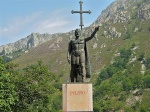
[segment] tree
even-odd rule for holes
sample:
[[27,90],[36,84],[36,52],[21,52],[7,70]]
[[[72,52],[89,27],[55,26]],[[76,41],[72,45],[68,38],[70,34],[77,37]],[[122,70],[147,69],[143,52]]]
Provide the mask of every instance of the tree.
[[110,77],[118,71],[118,68],[113,66],[109,66],[106,70],[108,74],[109,78]]
[[109,76],[106,70],[107,69],[105,69],[101,71],[100,74],[100,78],[104,80],[108,78],[109,78]]
[[45,65],[44,66],[42,61],[38,61],[38,63],[33,65],[28,66],[25,68],[24,69],[22,75],[20,75],[18,76],[18,80],[16,83],[17,87],[17,91],[19,94],[19,99],[15,106],[18,112],[25,112],[29,111],[30,112],[32,111],[45,112],[53,111],[54,109],[53,107],[56,107],[55,110],[59,111],[60,107],[54,103],[58,98],[61,94],[60,90],[55,88],[53,85],[56,83],[55,80],[55,74],[49,71],[48,66]]
[[120,52],[120,57],[123,58],[126,63],[128,62],[132,52],[131,49],[126,49],[128,50],[122,49]]
[[124,78],[122,83],[124,91],[128,91],[127,92],[131,90],[132,90],[133,87],[132,82],[129,78],[125,78],[125,80]]
[[145,88],[150,88],[150,75],[147,75],[143,77],[143,84]]
[[140,61],[142,61],[144,58],[145,57],[145,53],[141,53],[138,58],[137,60]]
[[126,35],[125,39],[128,39],[132,38],[132,33],[131,29],[128,29],[126,33]]
[[147,58],[146,61],[146,69],[149,70],[150,68],[150,58]]
[[12,74],[6,70],[8,69],[5,68],[5,66],[2,62],[2,58],[0,58],[0,111],[3,112],[12,112],[13,108],[14,104],[15,106],[15,101],[17,101],[18,97],[17,99],[17,94],[15,90],[15,84],[12,82],[11,77]]

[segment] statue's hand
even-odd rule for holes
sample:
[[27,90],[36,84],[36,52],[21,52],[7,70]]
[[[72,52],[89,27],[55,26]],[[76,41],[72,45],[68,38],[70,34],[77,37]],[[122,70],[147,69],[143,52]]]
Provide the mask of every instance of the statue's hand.
[[99,29],[99,26],[97,27],[95,27],[95,28],[96,33]]

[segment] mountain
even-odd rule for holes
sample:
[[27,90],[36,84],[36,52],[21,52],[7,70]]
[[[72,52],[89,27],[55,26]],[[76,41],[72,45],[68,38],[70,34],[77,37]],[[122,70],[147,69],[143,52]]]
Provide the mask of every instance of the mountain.
[[58,36],[59,34],[60,33],[52,34],[47,34],[49,33],[41,34],[37,33],[33,33],[31,34],[26,37],[22,39],[17,41],[18,42],[12,43],[10,43],[6,45],[0,46],[0,51],[2,55],[10,54],[12,53],[20,50],[21,52],[21,50],[25,52],[25,51],[28,52],[26,51],[41,44],[49,40],[54,37]]
[[150,1],[149,0],[145,0],[144,2],[141,0],[116,0],[116,1],[111,4],[111,5],[106,8],[106,10],[103,10],[101,14],[95,22],[96,24],[99,23],[104,23],[108,22],[115,23],[121,23],[128,22],[132,19],[136,18],[144,21],[145,20],[150,19],[149,8],[150,7],[149,4]]
[[[117,0],[114,2],[104,10],[103,10],[101,14],[90,26],[83,29],[84,34],[85,36],[89,36],[94,29],[94,27],[98,25],[101,26],[99,31],[96,36],[97,37],[90,42],[89,43],[89,51],[91,56],[90,57],[95,63],[95,59],[99,60],[99,62],[96,66],[98,67],[93,67],[94,71],[100,69],[109,63],[110,63],[112,57],[108,56],[109,53],[111,53],[111,56],[116,55],[119,49],[123,48],[127,48],[127,47],[133,44],[140,50],[136,53],[139,54],[143,51],[143,52],[147,52],[145,56],[149,56],[149,54],[148,47],[149,49],[148,42],[150,41],[144,41],[149,39],[150,27],[149,23],[150,15],[150,1],[148,0]],[[67,63],[66,62],[66,54],[69,40],[73,38],[74,38],[74,32],[73,30],[69,32],[62,34],[55,34],[54,38],[50,38],[54,35],[45,36],[41,35],[35,35],[34,37],[32,33],[28,38],[31,37],[35,39],[29,39],[32,40],[37,40],[35,45],[32,44],[33,48],[27,53],[13,61],[19,63],[23,68],[27,63],[30,64],[38,60],[38,59],[42,59],[46,63],[50,62],[57,66],[58,63],[64,64],[68,67]],[[41,38],[45,38],[43,37],[47,38],[40,42]],[[27,44],[23,46],[27,46],[28,42],[24,42]],[[145,46],[146,50],[143,50]],[[141,44],[144,42],[146,44]],[[61,58],[59,57],[61,54]],[[34,57],[34,59],[31,58]],[[32,42],[33,43],[36,41]],[[38,44],[41,43],[43,44]]]
[[[150,19],[149,4],[150,1],[148,0],[117,0],[114,2],[104,10],[103,10],[101,14],[93,23],[90,27],[86,28],[83,29],[85,29],[84,31],[86,35],[89,35],[91,29],[92,32],[93,27],[97,25],[105,27],[105,30],[103,31],[103,35],[108,38],[113,37],[123,37],[123,33],[125,33],[130,29],[124,24],[124,32],[122,31],[118,31],[120,30],[110,24],[126,23],[130,23],[132,20],[136,19],[142,22],[140,23],[141,25],[143,21]],[[23,53],[28,52],[31,48],[36,47],[39,45],[52,39],[52,37],[56,37],[60,35],[61,35],[61,33],[51,34],[45,34],[33,33],[28,36],[14,43],[11,43],[6,45],[0,46],[0,53],[1,55],[12,54],[8,57],[14,58],[17,56],[13,56],[12,52],[22,51]],[[135,32],[141,29],[137,27],[136,26],[137,23],[135,23],[134,26],[135,28],[133,29]],[[73,35],[71,32],[73,31],[69,32],[71,34],[69,38],[74,36]]]
[[[103,10],[101,14],[90,26],[83,29],[84,35],[86,37],[90,35],[94,29],[94,27],[99,25],[100,29],[97,34],[92,40],[88,42],[88,48],[90,56],[91,67],[92,75],[91,82],[93,83],[94,105],[94,112],[132,112],[148,112],[150,104],[149,100],[150,91],[149,87],[150,79],[150,16],[150,0],[117,0],[114,2],[104,10]],[[12,60],[11,62],[19,64],[19,69],[24,69],[27,65],[31,65],[35,63],[39,60],[42,60],[44,64],[48,65],[50,70],[58,76],[61,83],[69,81],[69,76],[70,66],[67,62],[67,50],[69,41],[74,38],[74,31],[72,31],[65,33],[57,35],[53,38],[37,46],[33,47],[27,52]],[[5,56],[11,56],[9,54]]]

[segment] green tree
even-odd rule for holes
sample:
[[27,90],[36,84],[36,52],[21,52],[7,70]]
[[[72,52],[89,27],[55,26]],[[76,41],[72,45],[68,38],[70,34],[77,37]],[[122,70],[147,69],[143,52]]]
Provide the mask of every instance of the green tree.
[[132,38],[132,29],[131,28],[127,30],[125,39],[129,39]]
[[56,106],[55,111],[59,111],[60,110],[60,106],[59,106],[54,103],[58,98],[61,94],[60,90],[54,87],[53,85],[56,83],[55,80],[56,77],[55,74],[49,71],[48,66],[44,65],[42,61],[38,61],[38,63],[33,65],[28,66],[23,70],[23,74],[18,76],[18,80],[16,83],[17,87],[17,91],[19,94],[19,101],[16,103],[15,108],[16,108],[18,112],[28,112],[26,111],[32,112],[30,111],[39,112],[46,112],[53,111]]
[[140,88],[142,88],[143,84],[141,83],[143,83],[142,79],[142,75],[140,74],[134,74],[136,75],[132,76],[130,80],[132,81],[132,83],[133,89]]
[[145,88],[150,88],[150,75],[147,75],[143,77],[143,84]]
[[110,77],[118,71],[118,68],[113,66],[109,66],[106,70],[108,74],[109,78]]
[[142,61],[144,58],[145,57],[145,53],[141,53],[138,58],[137,60],[140,61]]
[[10,76],[13,75],[9,72],[7,70],[5,66],[2,62],[2,58],[0,58],[0,111],[3,112],[12,112],[13,110],[13,106],[15,105],[15,101],[17,101],[18,97],[17,99],[17,94],[15,90],[15,85],[12,81],[12,77]]
[[129,78],[125,78],[122,83],[124,91],[128,91],[132,90],[133,87],[132,82]]
[[142,101],[140,107],[140,112],[150,112],[150,107],[149,109],[150,105],[150,100],[149,99],[150,93],[149,89],[148,91],[144,91]]
[[107,69],[105,69],[101,71],[100,74],[100,78],[104,80],[108,78],[109,78],[109,76],[106,70]]
[[120,52],[120,57],[123,58],[126,63],[128,62],[130,57],[132,53],[131,49],[127,49],[126,51],[126,49],[122,49]]
[[146,61],[145,65],[146,63],[146,69],[149,70],[150,68],[150,58],[147,58]]
[[5,63],[9,62],[13,59],[11,59],[5,55],[4,54],[2,62]]

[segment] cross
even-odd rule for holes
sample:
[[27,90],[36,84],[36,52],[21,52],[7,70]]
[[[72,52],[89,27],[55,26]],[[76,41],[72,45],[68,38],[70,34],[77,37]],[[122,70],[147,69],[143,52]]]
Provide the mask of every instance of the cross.
[[71,13],[73,14],[74,13],[80,13],[80,25],[78,26],[81,26],[81,32],[82,30],[82,26],[85,26],[83,25],[83,21],[82,14],[85,13],[89,13],[90,15],[91,11],[90,10],[88,11],[83,11],[82,8],[82,3],[84,3],[80,0],[79,4],[80,2],[80,11],[73,11],[72,9]]

